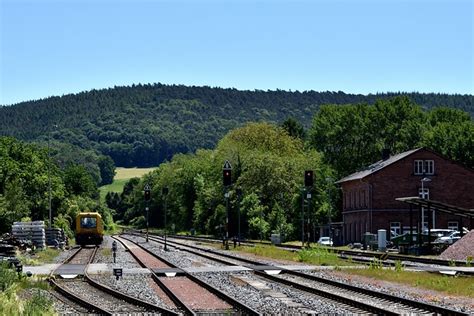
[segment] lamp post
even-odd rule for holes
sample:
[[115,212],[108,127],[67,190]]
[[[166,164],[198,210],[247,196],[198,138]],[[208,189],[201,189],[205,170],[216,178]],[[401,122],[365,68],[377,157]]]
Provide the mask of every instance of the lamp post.
[[[49,214],[49,221],[48,228],[51,229],[52,225],[52,202],[51,183],[51,172],[50,159],[51,161],[50,152],[50,144],[51,132],[48,132],[47,152],[48,156],[48,194]],[[56,130],[57,126],[55,123],[53,126],[54,130],[55,128]]]
[[420,180],[421,181],[422,189],[422,198],[425,198],[424,185],[425,182],[428,182],[433,181],[429,178],[425,177]]
[[[425,194],[424,187],[424,183],[426,182],[430,182],[431,180],[430,178],[426,177],[425,177],[420,180],[421,182],[421,198],[425,199],[427,195]],[[424,207],[422,207],[422,225],[421,230],[425,229],[424,228],[425,221],[424,212]]]
[[51,229],[52,225],[52,206],[51,187],[51,172],[50,159],[51,161],[50,154],[50,138],[51,136],[49,132],[48,134],[47,150],[48,156],[48,193],[49,213],[49,219],[48,228]]
[[[332,214],[332,209],[331,192],[329,186],[328,188],[328,197],[329,201],[328,218],[328,234],[330,238],[331,242],[332,240],[332,232],[331,228],[332,220],[331,218]],[[326,180],[328,183],[333,181],[334,180],[330,177],[327,177]]]

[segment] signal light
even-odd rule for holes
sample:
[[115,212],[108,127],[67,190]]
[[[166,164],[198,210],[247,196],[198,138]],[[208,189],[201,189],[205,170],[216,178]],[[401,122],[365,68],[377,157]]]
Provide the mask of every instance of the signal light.
[[151,198],[151,190],[147,189],[149,190],[145,190],[144,193],[144,197],[145,201],[149,201]]
[[305,186],[308,187],[312,187],[313,185],[313,172],[312,170],[309,170],[305,171]]
[[230,186],[232,183],[231,174],[231,170],[223,170],[223,182],[224,186]]

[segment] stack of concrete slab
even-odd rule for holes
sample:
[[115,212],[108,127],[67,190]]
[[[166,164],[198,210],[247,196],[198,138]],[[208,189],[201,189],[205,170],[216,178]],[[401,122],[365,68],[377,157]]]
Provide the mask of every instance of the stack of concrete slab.
[[12,233],[15,238],[19,240],[28,240],[32,242],[35,247],[40,248],[45,248],[46,244],[45,228],[44,221],[35,221],[31,222],[15,222],[12,226]]
[[49,246],[61,247],[61,248],[65,246],[66,242],[66,237],[63,229],[57,228],[48,228],[45,230],[46,240],[46,244]]
[[439,257],[446,260],[469,260],[472,262],[474,259],[474,230],[471,230],[459,240],[447,248]]

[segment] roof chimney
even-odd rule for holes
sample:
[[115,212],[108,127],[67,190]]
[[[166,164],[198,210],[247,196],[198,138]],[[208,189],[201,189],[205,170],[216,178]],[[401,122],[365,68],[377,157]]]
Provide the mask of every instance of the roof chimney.
[[382,160],[384,161],[388,159],[389,157],[390,159],[390,149],[386,148],[385,147],[382,151]]

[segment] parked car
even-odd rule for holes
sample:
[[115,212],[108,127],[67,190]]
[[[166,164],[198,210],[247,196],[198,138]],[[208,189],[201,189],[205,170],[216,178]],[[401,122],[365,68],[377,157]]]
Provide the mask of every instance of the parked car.
[[320,237],[317,243],[320,245],[325,246],[333,246],[333,242],[331,238],[329,237]]
[[437,243],[452,244],[458,240],[461,239],[460,233],[459,231],[455,231],[453,232],[447,236],[440,237],[434,241]]
[[[431,229],[430,231],[430,235],[431,235],[433,239],[438,239],[442,237],[446,237],[452,234],[456,230],[448,229]],[[428,230],[424,228],[423,233],[424,234],[428,234]]]

